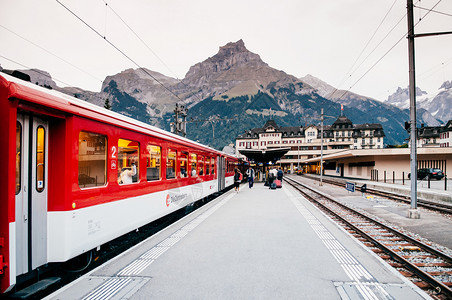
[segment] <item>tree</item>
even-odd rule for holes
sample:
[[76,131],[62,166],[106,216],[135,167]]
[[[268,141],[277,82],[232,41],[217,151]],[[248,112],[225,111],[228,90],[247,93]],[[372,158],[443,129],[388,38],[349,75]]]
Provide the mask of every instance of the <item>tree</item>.
[[111,107],[110,102],[108,98],[107,97],[104,103],[104,108],[109,109],[107,110],[111,110],[112,106]]

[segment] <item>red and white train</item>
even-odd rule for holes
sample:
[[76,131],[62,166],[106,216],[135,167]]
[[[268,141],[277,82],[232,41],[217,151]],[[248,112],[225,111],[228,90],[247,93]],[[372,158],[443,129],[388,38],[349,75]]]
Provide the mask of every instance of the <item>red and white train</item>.
[[233,170],[239,162],[237,158],[200,144],[53,90],[48,90],[0,72],[0,139],[3,143],[0,152],[4,164],[0,184],[0,292],[4,293],[12,289],[15,284],[40,267],[52,262],[64,262],[198,200],[233,184]]

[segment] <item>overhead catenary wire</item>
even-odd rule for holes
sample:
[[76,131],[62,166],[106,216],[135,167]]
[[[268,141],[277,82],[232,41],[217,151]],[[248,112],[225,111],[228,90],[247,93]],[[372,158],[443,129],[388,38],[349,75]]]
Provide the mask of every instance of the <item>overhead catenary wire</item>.
[[24,37],[15,32],[8,28],[3,25],[0,24],[0,28],[1,27],[11,33],[31,44],[38,48],[55,57],[69,65],[75,68],[85,74],[88,75],[97,81],[100,81],[101,84],[103,81],[95,76],[84,70],[73,64],[65,59],[50,51],[43,47]]
[[181,101],[183,101],[180,97],[164,84],[160,81],[154,76],[146,69],[139,64],[128,55],[122,50],[110,41],[107,37],[103,35],[84,20],[70,9],[58,0],[55,1],[58,3],[69,12],[78,19],[90,29],[103,39],[126,58],[139,68],[145,73],[159,84],[170,93],[174,96]]
[[[362,76],[357,79],[350,87],[349,89],[344,91],[340,97],[336,100],[340,100],[358,83],[384,58],[408,35],[408,30],[397,42],[376,61],[373,65],[364,72]],[[413,26],[415,27],[422,21],[423,21],[428,14],[443,0],[439,0],[424,16],[421,20],[417,20],[419,21]],[[338,89],[336,88],[332,95],[334,95],[334,94]],[[333,105],[337,103],[335,102],[328,107],[329,108]]]
[[65,85],[70,86],[69,84],[63,81],[56,79],[58,78],[53,78],[51,77],[47,74],[35,69],[33,69],[23,64],[8,58],[0,54],[0,57],[11,62],[23,67],[30,70],[49,78],[59,82]]
[[[367,48],[384,22],[394,6],[397,1],[398,0],[394,0],[394,1],[389,9],[383,18],[380,22],[376,29],[370,38],[365,45],[355,61],[354,62],[350,68],[350,69],[346,74],[350,73],[353,69],[356,64],[359,60],[364,52]],[[339,88],[347,78],[348,77],[347,74],[338,86]],[[369,57],[367,56],[365,60]]]
[[[179,79],[177,75],[157,54],[137,33],[131,26],[129,26],[127,22],[113,9],[111,5],[110,5],[104,0],[100,0],[105,4],[107,8],[111,10],[118,18],[135,36],[154,56],[158,59],[173,76],[175,76],[178,81],[186,87],[189,88],[189,86],[182,80],[184,79]],[[199,94],[194,94],[194,96],[199,99],[198,100],[202,101],[202,99],[197,95]]]
[[447,13],[438,11],[431,9],[426,8],[414,5],[414,7],[419,9],[422,10],[427,10],[427,11],[443,15],[447,16],[452,17],[452,14]]
[[107,8],[113,12],[116,16],[135,36],[157,59],[165,66],[167,70],[171,72],[176,78],[178,77],[169,67],[157,54],[136,32],[131,26],[129,26],[127,22],[113,9],[111,5],[110,5],[104,0],[100,0],[105,3],[106,7]]
[[[18,62],[8,58],[0,54],[0,57],[13,63],[23,67],[46,77],[52,80],[54,80],[67,86],[71,86],[71,85],[57,78],[51,77],[50,75],[40,71],[41,70],[33,69],[30,67]],[[93,94],[89,96],[92,97],[105,101],[106,100],[102,97],[98,96],[98,93],[93,93]]]

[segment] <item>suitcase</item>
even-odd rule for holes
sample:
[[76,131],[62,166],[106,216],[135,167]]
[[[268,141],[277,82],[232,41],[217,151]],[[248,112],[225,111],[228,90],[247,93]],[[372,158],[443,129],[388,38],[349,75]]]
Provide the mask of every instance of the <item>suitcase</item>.
[[275,180],[274,183],[276,184],[276,188],[281,188],[282,186],[282,181],[280,180]]
[[270,188],[272,189],[276,189],[276,187],[277,187],[275,182],[273,182],[272,184],[271,182]]

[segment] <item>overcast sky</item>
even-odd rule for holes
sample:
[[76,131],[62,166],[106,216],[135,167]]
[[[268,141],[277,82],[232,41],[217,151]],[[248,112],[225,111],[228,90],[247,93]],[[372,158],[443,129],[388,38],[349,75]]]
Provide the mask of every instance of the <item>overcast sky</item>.
[[[383,101],[399,87],[408,87],[408,60],[406,6],[406,0],[271,0],[235,0],[223,1],[207,0],[173,1],[141,0],[57,0],[0,0],[0,63],[3,68],[10,69],[38,68],[49,72],[59,86],[71,85],[98,92],[105,77],[137,66],[102,38],[103,36],[139,65],[175,78],[182,79],[191,66],[216,54],[220,46],[243,39],[246,48],[257,54],[272,67],[298,77],[310,74],[317,77],[331,85]],[[416,39],[416,62],[417,86],[431,93],[435,92],[445,80],[452,80],[452,35],[435,36]],[[421,20],[415,29],[415,33],[452,31],[452,0],[414,0],[420,8],[415,8],[415,23]],[[126,27],[116,14],[146,43],[147,47]],[[60,4],[65,6],[94,29],[96,33]],[[434,12],[427,11],[437,4]]]

